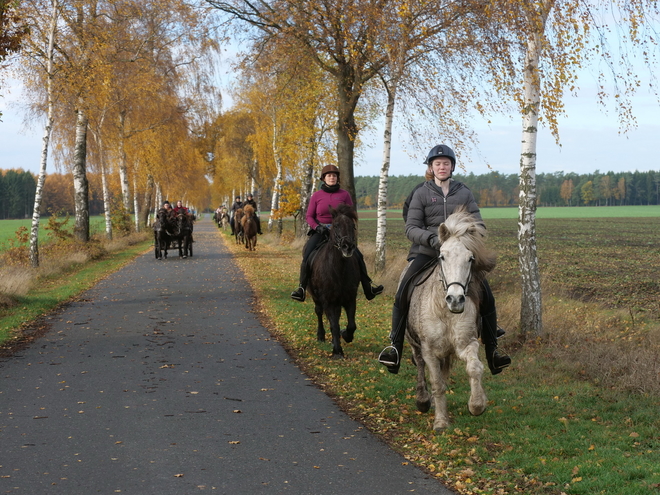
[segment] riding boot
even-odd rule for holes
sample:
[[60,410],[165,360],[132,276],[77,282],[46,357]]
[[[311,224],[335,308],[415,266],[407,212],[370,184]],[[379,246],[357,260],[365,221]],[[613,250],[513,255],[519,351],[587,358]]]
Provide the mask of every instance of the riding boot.
[[382,285],[374,286],[369,276],[364,259],[360,251],[356,251],[358,261],[360,270],[361,283],[366,300],[371,300],[383,292],[384,288]]
[[306,294],[306,287],[308,280],[308,267],[307,260],[303,259],[300,269],[300,280],[299,287],[291,293],[290,297],[295,300],[302,302],[306,301],[305,300]]
[[496,310],[482,316],[482,332],[481,339],[485,346],[486,357],[489,368],[493,375],[499,374],[502,370],[510,365],[512,359],[503,351],[498,351],[497,346],[498,331]]
[[402,312],[396,305],[393,305],[392,316],[392,329],[390,335],[391,345],[386,347],[380,354],[378,359],[380,363],[386,366],[388,371],[393,374],[397,374],[399,370],[400,366],[404,343],[406,313]]

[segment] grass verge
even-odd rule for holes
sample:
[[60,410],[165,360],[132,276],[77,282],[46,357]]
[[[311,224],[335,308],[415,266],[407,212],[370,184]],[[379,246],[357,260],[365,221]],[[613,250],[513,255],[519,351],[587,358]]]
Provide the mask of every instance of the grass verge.
[[[286,236],[280,240],[269,234],[260,237],[256,252],[250,253],[220,232],[258,295],[260,312],[272,333],[280,340],[303,370],[350,415],[359,420],[411,461],[461,494],[600,494],[635,495],[660,493],[660,424],[658,395],[634,393],[614,387],[600,385],[589,377],[579,362],[580,349],[587,349],[593,336],[573,336],[573,342],[562,339],[520,341],[511,330],[502,344],[513,356],[513,366],[498,376],[484,375],[484,385],[490,401],[483,416],[471,417],[467,410],[469,387],[464,369],[459,362],[452,371],[448,400],[453,423],[451,428],[441,433],[432,431],[433,413],[422,414],[415,410],[415,371],[408,348],[404,352],[404,361],[399,375],[388,374],[376,361],[377,354],[387,342],[393,298],[390,292],[368,303],[360,294],[358,301],[356,338],[352,344],[344,344],[346,360],[330,360],[331,343],[317,343],[313,302],[298,303],[289,298],[290,291],[296,287],[302,245]],[[500,306],[505,308],[516,295],[500,297]],[[570,309],[578,311],[587,304],[575,302]],[[566,346],[574,346],[574,352],[564,352]]]

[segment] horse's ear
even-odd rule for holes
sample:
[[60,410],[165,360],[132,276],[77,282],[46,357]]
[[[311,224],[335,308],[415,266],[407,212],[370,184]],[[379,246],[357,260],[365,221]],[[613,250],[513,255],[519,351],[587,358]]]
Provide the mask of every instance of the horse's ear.
[[450,236],[449,230],[448,229],[445,224],[446,223],[442,223],[439,227],[438,231],[440,242],[441,244],[445,242]]

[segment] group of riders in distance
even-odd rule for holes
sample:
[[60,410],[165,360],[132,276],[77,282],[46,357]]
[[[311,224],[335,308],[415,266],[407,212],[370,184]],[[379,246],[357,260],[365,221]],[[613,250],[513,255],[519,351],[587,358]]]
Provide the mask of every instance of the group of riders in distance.
[[167,258],[168,249],[172,247],[178,248],[180,258],[186,258],[193,255],[193,225],[196,217],[188,208],[183,205],[181,200],[177,201],[176,207],[172,208],[170,202],[166,200],[157,213],[153,226],[155,255],[156,259],[160,259]]
[[[406,236],[412,242],[407,258],[408,264],[401,275],[392,310],[392,322],[389,334],[390,343],[377,358],[391,374],[399,373],[405,338],[410,343],[417,372],[417,408],[424,413],[430,409],[431,400],[435,401],[435,430],[448,427],[445,391],[451,362],[456,358],[465,362],[471,388],[468,408],[476,416],[484,411],[487,401],[481,382],[484,367],[478,357],[479,339],[484,343],[487,365],[494,376],[510,365],[512,359],[498,347],[498,340],[505,332],[498,326],[494,297],[485,276],[495,267],[495,254],[485,247],[486,230],[476,201],[468,186],[451,178],[456,166],[456,156],[449,146],[441,144],[430,149],[425,160],[425,181],[416,186],[405,201],[403,211]],[[314,301],[318,324],[317,339],[325,342],[324,315],[330,323],[334,358],[344,357],[340,341],[352,342],[356,328],[355,317],[357,290],[361,284],[366,300],[371,300],[383,292],[383,286],[374,284],[369,276],[363,256],[357,246],[357,214],[350,194],[340,187],[340,170],[334,165],[325,165],[320,174],[321,188],[311,196],[305,219],[309,226],[308,239],[303,249],[299,285],[289,296],[296,301],[304,302],[308,292]],[[230,209],[220,205],[213,215],[219,228],[230,228],[237,241],[253,251],[261,227],[252,193],[243,202],[238,195]],[[339,323],[342,309],[347,313],[347,327],[340,330]],[[427,392],[425,373],[427,365],[433,394]],[[169,226],[164,229],[170,236],[184,228]],[[166,215],[164,222],[173,222],[173,217]]]
[[213,218],[217,225],[224,230],[231,229],[231,235],[235,237],[237,244],[244,243],[247,250],[255,251],[257,240],[257,235],[262,235],[260,218],[257,214],[257,205],[252,194],[248,193],[245,201],[241,201],[241,196],[236,196],[230,210],[227,210],[226,206],[221,205],[214,212]]

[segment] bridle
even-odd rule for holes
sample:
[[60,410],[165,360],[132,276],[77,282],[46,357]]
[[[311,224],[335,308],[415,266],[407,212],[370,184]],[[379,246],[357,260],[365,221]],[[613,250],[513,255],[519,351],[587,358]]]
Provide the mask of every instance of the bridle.
[[457,285],[463,289],[463,293],[467,295],[468,289],[472,279],[472,270],[471,266],[475,259],[472,254],[469,261],[470,265],[470,268],[466,282],[464,284],[460,282],[456,281],[447,283],[443,267],[444,256],[441,253],[438,257],[438,262],[440,269],[441,275],[441,279],[445,293],[447,292],[449,288],[453,285]]
[[[345,242],[349,244],[355,245],[355,242],[350,239],[348,235],[345,236],[339,235],[338,230],[331,227],[331,229],[334,233],[333,246],[339,250],[342,251],[342,246]],[[355,225],[354,228],[355,230]]]

